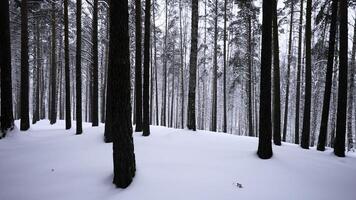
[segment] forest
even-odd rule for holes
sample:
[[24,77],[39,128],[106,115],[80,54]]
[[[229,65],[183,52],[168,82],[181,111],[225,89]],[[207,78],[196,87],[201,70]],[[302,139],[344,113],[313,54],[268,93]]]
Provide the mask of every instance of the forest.
[[[13,183],[21,180],[9,175],[4,175],[4,171],[13,169],[9,163],[5,164],[12,154],[16,157],[22,148],[21,141],[34,142],[36,137],[43,139],[42,143],[33,143],[27,151],[32,151],[34,158],[40,155],[37,150],[49,156],[58,150],[68,147],[70,143],[61,142],[52,147],[46,143],[49,149],[58,148],[51,153],[39,145],[55,138],[65,141],[68,135],[80,135],[75,140],[82,149],[91,148],[82,142],[95,137],[95,149],[90,151],[98,158],[103,154],[95,150],[101,145],[111,145],[104,152],[111,159],[103,161],[112,174],[110,178],[116,188],[138,187],[135,178],[141,184],[144,166],[164,168],[165,164],[162,160],[155,165],[142,157],[152,156],[151,149],[156,143],[154,153],[177,147],[177,161],[172,160],[169,166],[174,168],[188,161],[197,152],[183,149],[205,144],[202,149],[226,148],[224,155],[237,150],[239,157],[249,156],[246,167],[268,160],[275,162],[280,159],[315,168],[316,163],[291,161],[295,152],[300,160],[309,158],[314,161],[323,158],[323,170],[331,176],[339,174],[336,182],[348,186],[337,188],[327,199],[334,195],[348,199],[356,195],[349,187],[356,184],[355,174],[346,178],[347,171],[356,170],[355,148],[356,124],[356,0],[76,0],[0,0],[0,74],[1,78],[0,153],[0,176]],[[233,197],[241,197],[247,199],[261,199],[257,196],[241,196],[227,192],[222,196],[213,196],[209,199],[229,199]],[[15,199],[16,193],[7,193],[1,189],[8,182],[0,181],[0,199]],[[167,195],[155,196],[154,190],[147,194],[147,199],[165,199],[174,192],[171,188]],[[310,196],[279,197],[283,199],[321,199],[310,192]],[[209,162],[227,163],[216,150]],[[207,199],[196,191],[189,199]],[[206,154],[198,156],[197,165],[205,162]],[[235,188],[243,189],[243,184],[234,181]],[[335,174],[324,168],[329,162]],[[259,170],[267,170],[270,166],[262,164],[265,168],[255,166]],[[22,165],[27,162],[17,160],[13,165]],[[134,199],[145,198],[144,192],[141,196],[130,196]],[[66,164],[63,151],[59,157]],[[65,199],[77,199],[73,196],[61,197]],[[28,167],[36,171],[34,163]],[[339,162],[345,162],[343,166],[337,167]],[[169,155],[157,153],[163,158]],[[324,179],[312,174],[315,179]],[[277,187],[284,184],[277,181]],[[267,196],[276,192],[268,191]],[[166,185],[163,180],[158,185]]]

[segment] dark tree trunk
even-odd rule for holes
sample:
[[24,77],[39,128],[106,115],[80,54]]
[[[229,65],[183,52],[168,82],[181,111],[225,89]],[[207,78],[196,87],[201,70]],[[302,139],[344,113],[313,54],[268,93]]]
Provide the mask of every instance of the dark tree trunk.
[[52,9],[51,13],[52,13],[51,17],[52,29],[52,43],[51,48],[52,46],[51,53],[52,58],[51,69],[51,109],[50,124],[54,124],[56,123],[57,113],[56,105],[57,101],[56,94],[57,94],[57,90],[56,86],[57,86],[56,82],[57,72],[56,50],[56,8],[55,6],[56,4],[53,0],[52,5]]
[[128,0],[115,1],[117,0],[111,0],[110,5],[110,54],[109,58],[110,60],[109,71],[113,74],[109,80],[112,88],[108,92],[109,99],[115,99],[112,103],[110,112],[112,116],[111,124],[112,128],[115,132],[113,135],[113,154],[114,174],[113,183],[120,188],[125,188],[129,186],[135,174],[135,158],[132,134],[131,112],[130,93],[130,55],[129,50],[128,15]]
[[[224,3],[224,44],[223,50],[224,52],[223,54],[224,58],[223,63],[224,61],[224,65],[223,74],[224,72],[223,79],[223,124],[222,131],[226,133],[227,131],[227,109],[226,100],[227,102],[226,93],[226,79],[227,57],[226,51],[227,33],[227,0],[225,0]],[[251,55],[249,58],[250,61],[251,57]],[[252,120],[252,115],[250,115],[251,118]],[[252,130],[249,131],[251,131],[250,133],[252,134]],[[251,25],[251,23],[248,24]],[[252,27],[250,26],[249,26],[250,28]],[[250,42],[249,45],[251,45]],[[250,20],[249,22],[251,22]],[[249,38],[251,38],[250,36]],[[250,65],[249,67],[251,67]],[[251,83],[251,81],[249,82]],[[251,86],[251,84],[249,85]],[[252,127],[252,124],[251,125]]]
[[286,141],[286,137],[288,125],[288,116],[289,106],[289,102],[290,78],[290,70],[292,59],[292,51],[293,25],[294,6],[294,1],[292,0],[291,3],[291,14],[289,30],[290,32],[289,36],[288,53],[287,73],[286,81],[287,81],[286,91],[285,108],[284,117],[283,132],[283,136],[282,140],[285,142]]
[[77,36],[76,57],[76,134],[81,134],[82,132],[82,90],[81,83],[82,85],[81,68],[81,4],[82,0],[77,0],[77,5],[76,3],[77,9],[76,18],[77,32]]
[[182,8],[183,10],[182,4],[182,0],[180,0],[180,63],[181,87],[181,91],[180,95],[181,101],[181,128],[184,129],[184,69],[183,52],[184,54],[183,45],[183,36],[182,19]]
[[262,40],[261,63],[261,67],[260,98],[260,113],[259,142],[257,154],[262,159],[267,159],[271,158],[273,154],[272,150],[271,135],[272,130],[271,121],[271,60],[272,56],[271,52],[272,26],[272,15],[273,7],[270,1],[263,0],[263,7],[262,30]]
[[[154,53],[154,57],[155,75],[155,100],[156,114],[155,112],[156,118],[156,125],[159,125],[159,117],[158,100],[158,80],[157,57],[157,49],[156,32],[156,26],[155,24],[156,20],[155,13],[155,9],[153,6],[153,26],[154,30],[153,31],[154,49],[155,49]],[[156,0],[155,1],[154,5],[156,4]]]
[[21,3],[21,86],[20,90],[21,98],[21,111],[20,130],[24,131],[28,130],[30,126],[29,121],[29,65],[28,60],[29,56],[28,55],[28,21],[27,12],[28,14],[27,0],[22,0]]
[[[13,112],[12,92],[11,65],[11,55],[10,36],[9,5],[9,1],[5,0],[6,1],[0,1],[0,37],[2,41],[0,44],[0,60],[1,82],[1,119],[0,123],[1,127],[1,130],[5,135],[7,131],[12,129],[14,125]],[[1,139],[1,134],[0,137]]]
[[340,19],[340,38],[339,42],[340,46],[339,61],[339,76],[338,95],[337,112],[336,133],[334,147],[334,152],[336,156],[341,157],[345,157],[345,144],[346,122],[347,100],[347,89],[348,57],[348,0],[340,0],[339,3],[340,9],[339,7],[340,15],[339,13]]
[[93,59],[93,65],[92,70],[93,68],[93,82],[92,93],[91,112],[92,126],[98,126],[98,120],[99,122],[98,115],[98,0],[94,0],[93,3],[93,29],[92,27],[93,47],[92,53]]
[[65,127],[66,129],[70,129],[71,127],[71,112],[70,93],[70,78],[69,59],[69,37],[68,18],[68,0],[64,0],[64,46],[65,59],[64,57],[65,65],[65,117],[66,123]]
[[319,135],[317,147],[317,150],[322,151],[324,151],[327,138],[327,132],[329,117],[330,101],[332,85],[332,79],[334,60],[335,42],[335,38],[337,26],[337,20],[338,2],[337,0],[333,0],[332,3],[332,10],[331,23],[329,37],[328,59],[327,64],[326,78],[325,83],[325,87],[323,101],[322,116]]
[[136,28],[136,33],[135,35],[136,39],[135,46],[136,44],[136,49],[135,54],[136,52],[135,61],[135,120],[136,124],[135,131],[137,132],[141,132],[143,127],[142,126],[142,75],[141,70],[142,72],[142,58],[141,54],[142,50],[141,44],[142,46],[142,36],[141,13],[141,0],[135,0],[135,8],[136,16],[135,14]]
[[149,118],[150,114],[149,105],[149,81],[150,77],[149,73],[150,61],[150,32],[151,24],[150,26],[151,6],[151,0],[146,0],[145,5],[145,25],[144,46],[144,70],[143,97],[143,121],[142,126],[143,132],[143,136],[149,136],[150,134]]
[[194,0],[196,1],[192,1],[192,18],[191,39],[191,50],[190,59],[189,78],[189,82],[188,103],[188,109],[187,124],[187,128],[191,130],[196,131],[196,123],[195,108],[196,80],[197,60],[197,56],[198,34],[198,23],[199,19],[198,6],[198,0]]
[[215,0],[214,11],[215,11],[214,16],[214,47],[213,66],[212,85],[212,97],[211,116],[211,126],[210,130],[213,131],[217,131],[217,49],[218,29],[217,31],[218,21],[218,2],[219,1]]
[[280,97],[280,69],[279,62],[280,64],[279,55],[279,44],[278,29],[277,8],[277,0],[273,0],[273,96],[273,121],[272,119],[273,125],[273,140],[275,145],[281,145],[281,118]]
[[37,19],[36,24],[36,32],[35,36],[36,46],[34,52],[35,50],[36,60],[36,69],[32,72],[34,72],[33,77],[36,77],[36,80],[33,80],[33,89],[34,93],[33,96],[34,100],[33,111],[33,119],[32,123],[34,124],[38,121],[39,121],[40,106],[39,102],[40,100],[39,96],[40,90],[40,76],[41,64],[40,37],[39,19]]
[[303,4],[304,0],[300,0],[300,12],[299,27],[298,46],[298,54],[297,73],[297,77],[296,96],[296,105],[295,127],[295,144],[299,144],[299,130],[300,102],[300,74],[302,62],[303,61],[302,54],[302,40],[303,20]]
[[301,142],[301,147],[305,149],[309,149],[310,131],[310,124],[311,102],[311,50],[311,24],[312,4],[312,0],[307,0],[306,15],[306,22],[305,39],[306,57],[305,78],[305,97],[304,95],[305,100],[304,107],[303,126]]

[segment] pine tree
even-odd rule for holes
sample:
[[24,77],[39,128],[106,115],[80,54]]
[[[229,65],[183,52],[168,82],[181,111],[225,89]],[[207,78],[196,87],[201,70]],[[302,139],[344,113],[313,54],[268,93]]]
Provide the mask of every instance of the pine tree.
[[82,90],[81,86],[82,82],[81,73],[81,34],[81,0],[77,0],[77,5],[76,3],[77,9],[76,18],[77,32],[77,36],[76,57],[76,134],[81,134],[82,132]]
[[214,46],[213,65],[212,84],[212,95],[211,114],[211,126],[210,130],[213,131],[217,131],[217,54],[218,48],[217,44],[218,36],[218,0],[215,0],[214,11]]
[[135,106],[135,118],[136,124],[135,131],[137,132],[141,132],[142,130],[142,72],[141,74],[142,68],[142,58],[141,54],[142,50],[142,41],[141,34],[142,36],[141,9],[141,0],[135,0],[135,9],[136,15],[135,13],[136,30],[135,35],[136,39],[135,43],[136,47],[135,56]]
[[150,53],[150,37],[151,39],[150,33],[151,23],[150,25],[151,15],[151,0],[146,0],[145,5],[145,25],[144,46],[144,74],[143,95],[143,121],[142,125],[143,131],[143,136],[149,136],[150,134],[149,119],[150,114],[149,105],[149,83],[150,75],[149,77]]
[[109,70],[112,74],[112,78],[109,81],[112,88],[108,91],[108,96],[113,99],[111,108],[108,110],[112,115],[112,130],[114,131],[113,138],[113,154],[114,174],[113,183],[120,188],[125,188],[129,186],[135,174],[135,158],[132,134],[131,112],[130,93],[130,58],[129,47],[128,12],[128,0],[115,1],[117,0],[111,0],[110,5],[110,53],[109,57],[110,61]]
[[338,6],[338,2],[337,0],[333,0],[332,3],[332,12],[330,29],[329,38],[328,59],[327,64],[326,78],[325,83],[325,87],[323,101],[322,117],[321,122],[319,136],[318,141],[317,150],[322,151],[326,150],[325,149],[325,145],[327,137],[327,132],[329,117],[330,101],[332,85],[332,79],[334,60],[335,43],[337,16]]
[[56,5],[55,1],[52,1],[51,21],[52,31],[52,38],[51,43],[52,41],[51,48],[52,46],[51,55],[51,109],[50,124],[56,124],[57,112],[56,106],[57,104],[56,98],[57,94],[57,86],[56,82],[57,74],[57,70],[56,51],[56,9],[55,5]]
[[30,126],[29,123],[29,66],[28,57],[29,59],[28,52],[28,17],[27,15],[28,11],[27,0],[22,0],[21,3],[21,86],[20,90],[21,100],[21,111],[20,130],[24,131],[28,130]]
[[[12,96],[11,60],[10,32],[9,5],[9,1],[5,0],[6,1],[0,1],[0,37],[2,41],[0,44],[0,54],[1,88],[1,120],[0,122],[1,130],[5,135],[7,131],[12,129],[14,125],[13,113]],[[0,137],[1,139],[1,134]]]
[[70,129],[71,127],[71,112],[70,93],[70,78],[69,59],[69,37],[68,18],[68,0],[64,0],[64,42],[65,48],[64,46],[65,60],[64,58],[65,64],[65,115],[66,125],[66,129]]
[[280,80],[279,51],[279,47],[278,26],[277,5],[277,0],[273,0],[273,54],[273,106],[273,140],[275,145],[281,145],[281,118],[280,97]]
[[312,4],[312,0],[307,0],[306,15],[305,41],[306,54],[305,81],[305,100],[304,107],[303,126],[301,142],[301,147],[305,149],[309,149],[310,131],[310,125],[311,103],[311,51],[311,24]]
[[338,91],[337,112],[336,133],[334,147],[334,152],[336,156],[341,157],[345,157],[345,144],[346,122],[347,100],[347,85],[348,77],[347,79],[348,67],[348,0],[339,0],[340,32],[340,38],[339,43],[340,47],[339,60],[339,72]]
[[263,4],[262,31],[262,39],[261,62],[261,77],[260,88],[261,92],[260,97],[260,116],[259,137],[259,141],[257,155],[262,159],[267,159],[271,158],[273,154],[272,150],[271,135],[272,130],[271,121],[271,61],[272,55],[271,51],[272,27],[273,4],[272,4],[267,0],[263,0]]
[[98,115],[98,0],[94,0],[93,3],[93,22],[92,26],[93,26],[92,30],[93,50],[92,48],[93,64],[93,68],[92,66],[93,73],[93,77],[92,100],[91,104],[92,120],[92,126],[98,126],[98,120],[99,122]]
[[198,34],[198,23],[199,19],[198,6],[198,0],[193,0],[192,3],[192,18],[191,39],[191,50],[190,59],[189,78],[189,82],[188,103],[188,109],[187,124],[187,128],[194,131],[196,130],[196,126],[195,105],[196,83],[197,60],[197,56]]

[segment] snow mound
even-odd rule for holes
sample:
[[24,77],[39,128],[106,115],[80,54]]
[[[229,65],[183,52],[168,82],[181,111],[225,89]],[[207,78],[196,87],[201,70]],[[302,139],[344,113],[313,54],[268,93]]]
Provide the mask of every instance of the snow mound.
[[89,124],[83,124],[84,130],[83,135],[75,135],[75,127],[70,130],[64,130],[64,121],[59,121],[54,125],[49,125],[49,121],[40,121],[27,132],[13,131],[0,141],[0,200],[39,200],[43,199],[60,200],[97,200],[102,199],[109,200],[113,199],[128,200],[224,200],[249,199],[302,200],[356,199],[356,156],[350,154],[345,158],[334,157],[331,148],[324,152],[319,152],[314,149],[304,150],[295,145],[285,143],[281,146],[273,146],[274,152],[273,158],[268,160],[261,160],[256,155],[257,139],[253,138],[201,131],[194,132],[190,131],[151,126],[151,136],[142,138],[141,133],[134,133],[137,172],[132,184],[125,190],[115,188],[112,182],[112,145],[103,143],[104,124],[94,128]]

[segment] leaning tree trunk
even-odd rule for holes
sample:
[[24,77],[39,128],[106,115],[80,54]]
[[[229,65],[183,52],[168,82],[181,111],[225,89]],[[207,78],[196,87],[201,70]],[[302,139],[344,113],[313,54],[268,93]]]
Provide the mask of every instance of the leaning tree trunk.
[[108,99],[112,98],[113,99],[110,112],[112,115],[111,125],[114,132],[113,136],[113,154],[114,174],[113,183],[120,188],[125,188],[129,186],[135,174],[135,158],[132,134],[131,112],[130,93],[130,58],[129,47],[128,12],[128,0],[122,0],[118,1],[112,0],[110,4],[110,55],[109,57],[110,61],[109,70],[112,74],[109,79],[111,88],[108,92]]
[[150,134],[149,117],[150,119],[149,100],[149,81],[150,77],[149,73],[150,61],[150,32],[151,24],[150,26],[151,10],[151,0],[146,0],[145,5],[145,22],[144,49],[144,70],[143,97],[143,122],[142,124],[143,136],[149,136]]
[[262,33],[262,39],[261,62],[261,71],[260,94],[260,112],[259,141],[257,155],[262,159],[267,159],[271,158],[273,154],[272,151],[271,134],[272,130],[271,123],[271,56],[272,58],[271,50],[272,28],[272,15],[273,7],[269,0],[263,0]]
[[325,85],[323,101],[322,116],[320,127],[320,130],[318,139],[317,150],[322,151],[324,151],[327,137],[327,131],[329,118],[330,102],[331,93],[332,85],[332,79],[334,60],[335,43],[337,16],[338,6],[338,2],[337,0],[333,0],[332,3],[332,10],[331,23],[329,37],[329,43],[328,56],[327,67]]
[[93,3],[93,29],[92,27],[93,45],[92,53],[93,59],[93,63],[92,67],[93,71],[93,82],[92,93],[91,112],[92,126],[98,126],[98,120],[99,122],[98,115],[98,0],[94,0]]
[[77,0],[77,10],[76,17],[77,33],[76,60],[76,125],[76,134],[81,134],[82,132],[82,90],[81,83],[82,85],[81,68],[81,4],[82,0]]
[[20,90],[21,106],[21,111],[20,130],[24,131],[28,130],[30,126],[29,123],[29,65],[28,60],[29,56],[28,55],[28,21],[27,12],[28,14],[27,0],[22,0],[21,3],[21,86]]
[[340,46],[339,61],[339,77],[338,96],[337,115],[336,134],[335,138],[334,151],[335,155],[341,157],[345,157],[345,144],[346,122],[347,100],[347,89],[348,57],[348,0],[339,0],[340,22],[340,38],[339,42]]
[[280,81],[279,50],[279,44],[278,29],[277,8],[277,0],[273,0],[273,54],[273,96],[273,118],[272,122],[273,126],[273,140],[275,145],[281,145],[281,118],[280,97]]
[[311,49],[311,24],[312,4],[312,0],[307,0],[306,15],[306,22],[305,39],[306,57],[305,78],[305,102],[304,107],[303,126],[301,142],[301,147],[305,149],[309,149],[310,131],[310,123],[311,101]]
[[57,90],[56,85],[57,87],[56,81],[57,73],[56,50],[56,10],[55,6],[56,4],[54,0],[52,3],[52,14],[51,18],[52,28],[52,43],[51,48],[52,46],[51,55],[52,59],[51,68],[51,109],[50,124],[54,124],[56,123],[57,113],[56,105],[57,101],[56,94],[57,94]]
[[199,19],[198,6],[198,0],[194,0],[196,1],[192,1],[192,18],[191,39],[191,50],[190,59],[189,78],[189,82],[188,103],[188,109],[187,124],[187,128],[191,130],[196,131],[196,123],[195,108],[196,80],[197,60],[197,56],[198,34],[198,23]]
[[[6,1],[0,1],[0,37],[2,41],[0,44],[0,60],[1,82],[1,119],[0,124],[2,133],[5,133],[13,128],[14,124],[13,113],[12,94],[11,63],[11,55],[10,36],[9,5],[9,1],[5,0]],[[1,139],[1,134],[0,137]]]

